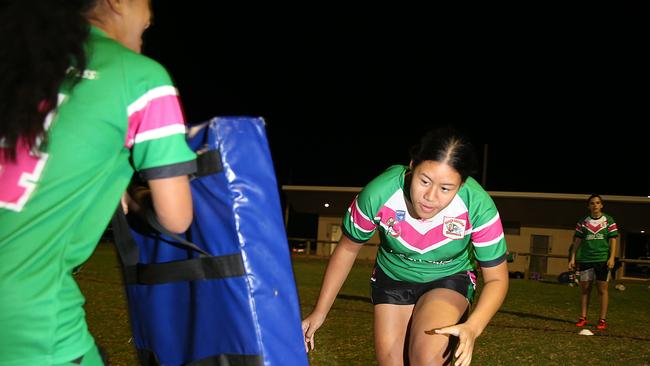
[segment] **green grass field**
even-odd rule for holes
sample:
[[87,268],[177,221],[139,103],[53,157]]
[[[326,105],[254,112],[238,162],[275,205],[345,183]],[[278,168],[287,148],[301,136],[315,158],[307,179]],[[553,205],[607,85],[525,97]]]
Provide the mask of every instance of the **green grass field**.
[[[523,280],[511,280],[510,291],[504,304],[475,346],[473,365],[650,365],[650,290],[647,283],[625,283],[627,290],[622,292],[610,288],[609,330],[597,333],[593,336],[580,336],[573,323],[579,314],[579,292],[577,288],[550,282]],[[374,365],[372,306],[368,297],[368,278],[373,264],[358,261],[339,295],[326,322],[316,335],[316,349],[309,356],[311,366],[332,365]],[[112,365],[137,365],[132,345],[119,266],[111,245],[102,244],[77,276],[80,285],[87,298],[86,308],[89,325],[99,344],[107,349]],[[303,315],[310,311],[317,297],[326,261],[319,259],[294,258],[293,262]],[[593,290],[590,320],[597,318],[598,301]]]

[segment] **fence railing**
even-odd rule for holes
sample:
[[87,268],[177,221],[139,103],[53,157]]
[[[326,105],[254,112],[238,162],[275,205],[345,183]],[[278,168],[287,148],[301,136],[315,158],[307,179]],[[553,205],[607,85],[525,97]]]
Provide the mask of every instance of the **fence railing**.
[[[515,256],[523,256],[527,257],[527,261],[525,265],[524,278],[529,278],[530,274],[530,262],[532,257],[561,258],[568,260],[569,259],[568,255],[550,254],[535,253],[525,252],[509,252]],[[623,258],[619,258],[618,261],[624,265],[627,264],[644,264],[650,266],[650,260],[630,259]],[[623,273],[625,268],[626,267],[622,266],[618,269],[619,273]],[[617,279],[619,276],[617,273]]]
[[[330,254],[330,252],[324,255],[318,255],[318,244],[334,245],[338,243],[338,241],[324,240],[318,240],[314,238],[288,237],[288,239],[292,252],[298,254],[303,254],[307,256],[317,256],[328,257]],[[304,251],[295,251],[295,245],[296,243],[304,244]],[[378,246],[378,244],[372,243],[366,243],[365,246],[370,247],[374,246]]]
[[[322,251],[319,255],[318,248],[319,244],[324,245],[334,245],[338,243],[338,241],[325,240],[318,240],[314,238],[290,237],[288,239],[292,252],[299,255],[310,256],[328,257],[332,250]],[[518,256],[527,257],[524,269],[524,278],[530,278],[531,259],[536,257],[543,258],[555,258],[566,259],[568,263],[568,255],[535,253],[525,252],[509,252],[513,259]],[[627,264],[640,264],[650,266],[650,260],[631,259],[621,258],[617,260],[624,265]],[[625,268],[626,267],[622,266],[618,269],[617,278],[622,277],[618,274],[624,272]],[[296,250],[295,244],[300,244],[299,250]],[[376,246],[379,244],[365,244],[368,246]]]

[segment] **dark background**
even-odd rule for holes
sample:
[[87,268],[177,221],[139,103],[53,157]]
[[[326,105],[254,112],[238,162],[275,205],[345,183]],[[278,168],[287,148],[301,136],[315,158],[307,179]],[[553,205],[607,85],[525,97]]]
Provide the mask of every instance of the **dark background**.
[[453,11],[402,6],[369,6],[356,8],[329,4],[294,5],[290,7],[245,4],[238,8],[197,0],[193,1],[154,1],[154,25],[146,32],[144,53],[165,65],[178,86],[189,122],[199,122],[218,115],[251,115],[264,117],[279,184],[338,186],[362,186],[391,164],[408,163],[407,149],[432,127],[450,124],[471,136],[481,160],[487,144],[487,190],[650,196],[650,142],[647,133],[647,26],[642,26],[646,11],[635,1],[606,6],[501,8],[466,8]]

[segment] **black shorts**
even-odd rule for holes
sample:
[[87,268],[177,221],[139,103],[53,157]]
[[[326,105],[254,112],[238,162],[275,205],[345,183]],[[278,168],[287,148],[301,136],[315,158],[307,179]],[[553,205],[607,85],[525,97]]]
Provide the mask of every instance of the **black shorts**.
[[[609,282],[609,273],[610,271],[607,265],[607,262],[591,262],[585,263],[577,262],[577,269],[580,273],[579,277],[580,281],[589,281],[593,280],[593,276],[598,281]],[[590,273],[593,271],[593,274]]]
[[370,280],[371,288],[371,300],[374,305],[381,304],[410,305],[416,304],[419,298],[425,293],[433,289],[440,288],[444,288],[453,290],[463,295],[470,304],[473,300],[476,285],[476,274],[472,271],[466,271],[457,273],[440,279],[425,283],[417,283],[402,281],[396,281],[389,277],[376,265]]

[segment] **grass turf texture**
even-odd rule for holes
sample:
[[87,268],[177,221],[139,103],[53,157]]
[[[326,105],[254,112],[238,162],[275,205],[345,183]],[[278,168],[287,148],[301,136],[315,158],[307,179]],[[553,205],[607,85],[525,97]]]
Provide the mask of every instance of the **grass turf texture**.
[[[596,331],[598,304],[595,288],[592,292],[588,328],[594,332],[595,336],[579,336],[580,329],[573,325],[579,315],[579,291],[577,287],[571,287],[550,281],[511,280],[507,300],[475,345],[473,365],[577,365],[650,364],[650,291],[647,283],[626,283],[626,291],[618,292],[610,283],[610,308],[608,316],[609,330]],[[316,335],[316,349],[309,354],[310,365],[374,365],[373,324],[372,306],[368,299],[369,289],[368,280],[373,263],[358,261],[341,291],[324,325]],[[87,299],[86,308],[89,326],[98,343],[108,351],[112,366],[138,365],[132,343],[119,265],[112,245],[103,242],[76,277]],[[327,260],[294,257],[293,261],[303,316],[311,310],[317,297]]]

